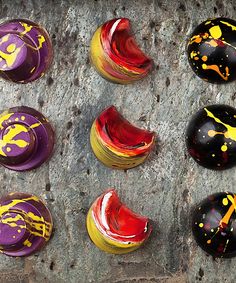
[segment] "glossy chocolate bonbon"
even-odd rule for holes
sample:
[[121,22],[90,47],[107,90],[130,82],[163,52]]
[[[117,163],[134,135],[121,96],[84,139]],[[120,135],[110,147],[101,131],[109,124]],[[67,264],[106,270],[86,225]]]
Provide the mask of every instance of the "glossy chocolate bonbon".
[[228,258],[236,256],[236,214],[235,210],[236,206],[236,195],[232,193],[228,192],[221,192],[209,196],[198,204],[195,209],[193,213],[192,226],[193,234],[197,242],[202,249],[214,257],[223,257]]
[[117,19],[113,19],[105,23],[95,31],[90,44],[90,56],[92,63],[100,75],[111,82],[123,84],[128,84],[143,78],[151,71],[153,63],[151,59],[142,52],[138,46],[131,31],[130,22],[128,18],[119,18]]
[[96,157],[106,166],[117,169],[128,169],[137,166],[145,161],[149,155],[154,146],[155,140],[155,133],[135,127],[126,120],[118,111],[114,106],[111,106],[106,109],[97,117],[92,126],[90,136],[91,146]]
[[10,193],[0,199],[0,251],[5,254],[11,256],[28,256],[42,249],[46,243],[50,238],[52,231],[52,218],[50,212],[42,201],[38,197],[24,193]]
[[186,135],[186,141],[189,154],[201,165],[207,168],[217,170],[221,170],[230,168],[236,165],[236,109],[227,105],[222,105],[209,105],[199,110],[191,119],[187,128]]
[[194,72],[202,79],[211,83],[225,83],[233,81],[236,79],[236,58],[235,54],[236,46],[236,21],[226,18],[216,18],[214,19],[210,19],[203,22],[194,30],[188,42],[188,47],[187,49],[189,62]]
[[51,63],[53,54],[51,40],[46,30],[39,25],[31,21],[23,19],[14,19],[0,24],[0,76],[7,80],[19,83],[26,83],[34,81],[44,75]]
[[39,166],[51,156],[54,144],[54,132],[48,120],[40,113],[34,109],[24,106],[17,107],[11,108],[3,112],[0,116],[0,164],[12,170],[19,171],[31,170]]
[[87,228],[90,238],[98,248],[108,253],[119,254],[127,253],[135,250],[141,246],[148,238],[152,230],[149,219],[133,212],[121,202],[115,190],[113,189],[109,189],[96,199],[89,211],[87,217]]

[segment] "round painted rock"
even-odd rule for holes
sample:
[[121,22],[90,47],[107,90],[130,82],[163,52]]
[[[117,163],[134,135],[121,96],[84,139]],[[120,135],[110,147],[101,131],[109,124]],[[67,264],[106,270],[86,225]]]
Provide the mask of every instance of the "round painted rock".
[[186,133],[186,141],[188,152],[200,165],[210,169],[221,170],[230,168],[236,165],[236,109],[227,105],[211,105],[203,108],[194,115],[188,125]]
[[52,218],[49,211],[45,205],[38,197],[24,193],[11,193],[5,196],[0,199],[0,251],[5,254],[11,256],[27,256],[40,250],[50,238],[52,231]]
[[236,21],[226,18],[216,18],[207,20],[200,24],[193,32],[188,42],[187,50],[189,62],[194,72],[202,79],[211,83],[226,83],[236,80]]
[[24,106],[11,108],[3,112],[0,116],[0,164],[10,169],[17,171],[21,171],[30,170],[38,167],[50,157],[54,146],[54,132],[48,120],[39,112],[34,109]]
[[232,193],[228,192],[223,192],[215,194],[209,196],[200,203],[195,209],[193,213],[192,225],[192,229],[195,239],[200,247],[209,254],[215,257],[223,257],[228,258],[236,256],[236,214],[235,210],[236,204],[236,195]]
[[7,80],[8,80],[20,83],[26,83],[31,82],[43,76],[50,65],[52,61],[53,54],[51,41],[46,29],[31,21],[23,19],[14,19],[0,24],[0,76]]

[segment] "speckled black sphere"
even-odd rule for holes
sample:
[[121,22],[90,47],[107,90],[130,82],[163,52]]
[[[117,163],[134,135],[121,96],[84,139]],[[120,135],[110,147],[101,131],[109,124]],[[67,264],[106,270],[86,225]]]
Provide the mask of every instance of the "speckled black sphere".
[[206,252],[214,257],[223,257],[228,258],[236,256],[236,214],[235,210],[236,200],[236,195],[232,193],[226,192],[223,192],[215,194],[209,196],[200,203],[198,205],[195,209],[193,213],[192,225],[192,229],[194,237],[199,246]]
[[186,143],[189,154],[194,158],[194,160],[204,167],[215,170],[221,170],[230,168],[236,165],[236,109],[227,105],[211,105],[203,108],[196,113],[189,122],[186,133]]
[[194,72],[202,79],[212,83],[227,83],[236,80],[236,21],[226,18],[217,18],[213,19],[210,19],[203,22],[194,30],[188,42],[187,50],[189,62]]

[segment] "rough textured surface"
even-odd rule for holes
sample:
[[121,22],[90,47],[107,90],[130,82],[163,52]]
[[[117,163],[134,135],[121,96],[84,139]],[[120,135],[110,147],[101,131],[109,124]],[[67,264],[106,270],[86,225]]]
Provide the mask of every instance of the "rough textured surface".
[[[198,79],[189,67],[185,51],[187,37],[196,25],[207,18],[217,16],[235,17],[236,4],[232,1],[149,1],[145,0],[115,1],[13,1],[1,0],[0,5],[0,13],[2,20],[19,17],[27,18],[40,23],[46,27],[53,39],[55,56],[53,65],[49,72],[39,81],[26,85],[22,85],[1,81],[0,86],[1,96],[0,105],[2,109],[18,105],[27,105],[43,112],[52,122],[56,129],[57,141],[54,154],[50,162],[37,170],[26,173],[13,172],[0,168],[1,195],[11,191],[22,191],[36,194],[46,199],[54,217],[55,225],[54,236],[45,249],[37,255],[26,258],[14,259],[0,255],[1,283],[44,283],[129,282],[191,283],[200,282],[235,282],[235,260],[214,260],[198,248],[191,235],[190,226],[190,214],[193,206],[208,194],[223,190],[235,191],[236,174],[234,169],[222,172],[215,172],[200,167],[186,154],[184,135],[186,125],[191,115],[199,108],[210,103],[224,103],[234,106],[236,96],[236,84],[220,85],[212,85]],[[88,53],[91,36],[96,27],[106,20],[123,15],[131,19],[136,37],[141,46],[155,60],[155,67],[152,74],[142,81],[128,86],[114,85],[99,77],[89,63]],[[85,218],[89,206],[98,195],[108,187],[116,187],[122,200],[134,210],[150,217],[154,222],[154,232],[149,242],[141,249],[133,253],[121,256],[109,255],[101,252],[89,241],[85,226]],[[95,159],[88,142],[90,126],[98,113],[111,104],[115,104],[127,119],[139,126],[157,131],[158,137],[158,145],[156,151],[144,165],[126,172],[107,169]]]

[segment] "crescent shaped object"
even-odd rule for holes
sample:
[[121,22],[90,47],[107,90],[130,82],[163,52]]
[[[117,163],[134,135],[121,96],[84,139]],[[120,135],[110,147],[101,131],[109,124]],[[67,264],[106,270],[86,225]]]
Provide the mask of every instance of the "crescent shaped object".
[[11,108],[0,114],[0,164],[7,168],[17,171],[24,171],[33,169],[38,167],[50,158],[54,147],[54,131],[46,117],[36,110],[32,108],[24,106],[17,107]]
[[0,76],[4,79],[19,83],[29,83],[43,76],[51,64],[53,55],[51,40],[46,30],[39,25],[31,21],[24,19],[14,19],[0,24]]
[[106,166],[117,169],[129,169],[137,166],[145,161],[154,146],[155,140],[155,133],[135,127],[120,114],[114,106],[111,106],[104,110],[95,120],[91,129],[90,138],[91,146],[96,157]]
[[142,79],[151,71],[153,65],[153,61],[141,51],[136,42],[131,30],[129,18],[119,18],[117,19],[113,19],[105,23],[96,30],[92,38],[90,46],[90,55],[91,61],[95,68],[101,76],[110,81],[115,83],[126,84]]
[[152,230],[152,227],[149,223],[149,219],[135,213],[123,204],[120,200],[115,190],[113,189],[109,189],[96,199],[89,211],[87,217],[87,227],[88,233],[91,239],[98,248],[106,252],[116,254],[124,254],[135,250],[141,246],[148,238]]
[[24,193],[10,193],[0,199],[0,252],[10,256],[28,256],[43,248],[46,243],[50,238],[52,231],[52,218],[50,212],[42,201],[38,197]]

